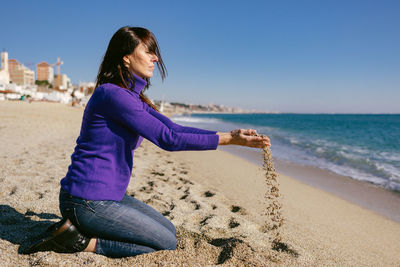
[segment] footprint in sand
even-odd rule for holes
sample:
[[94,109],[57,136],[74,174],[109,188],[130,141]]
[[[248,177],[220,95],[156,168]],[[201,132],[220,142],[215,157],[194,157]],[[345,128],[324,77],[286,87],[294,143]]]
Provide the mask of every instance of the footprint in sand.
[[162,199],[159,194],[153,194],[152,197],[153,200],[162,200]]
[[190,194],[185,194],[179,199],[181,200],[185,200],[189,195]]
[[145,186],[144,186],[140,188],[139,191],[144,193],[148,194],[152,192],[152,188],[149,188]]
[[231,212],[234,213],[238,213],[238,212],[242,215],[246,215],[246,213],[244,209],[245,208],[239,207],[241,206],[232,205],[231,208]]
[[232,205],[231,208],[231,212],[235,213],[240,211],[241,209],[241,207],[239,206]]
[[200,226],[204,226],[208,224],[208,223],[207,221],[215,216],[213,214],[209,214],[200,221]]
[[190,195],[190,191],[189,187],[186,187],[185,192],[184,190],[184,195],[179,199],[184,200]]
[[17,189],[17,186],[14,186],[11,190],[9,194],[10,196],[16,193]]
[[160,179],[164,182],[168,182],[169,181],[169,177],[167,177],[163,179]]
[[188,194],[190,194],[190,187],[186,187],[185,191],[184,192]]
[[205,191],[203,195],[206,197],[212,197],[216,194],[215,193],[210,191],[206,191],[206,193]]
[[235,220],[236,219],[232,217],[230,220],[228,225],[230,229],[231,228],[232,230],[232,228],[236,228],[236,227],[240,226],[240,223]]
[[232,258],[234,254],[234,250],[238,243],[239,244],[244,243],[243,240],[233,237],[229,238],[218,238],[208,241],[208,243],[216,247],[219,247],[221,250],[220,255],[219,253],[217,264],[223,264],[228,260]]
[[163,217],[164,216],[167,216],[172,217],[171,219],[173,218],[172,214],[171,216],[169,216],[175,207],[175,204],[172,202],[169,207],[169,210],[162,212]]
[[189,182],[190,185],[194,185],[194,183],[187,179],[185,179],[181,177],[178,179],[184,183],[182,184],[188,184]]
[[200,205],[197,201],[193,200],[192,199],[191,203],[194,204],[194,210],[199,210],[201,206]]
[[161,215],[165,216],[169,216],[171,212],[172,211],[165,211],[161,213],[163,214]]
[[161,172],[153,171],[152,170],[151,174],[159,176],[164,176],[165,174]]

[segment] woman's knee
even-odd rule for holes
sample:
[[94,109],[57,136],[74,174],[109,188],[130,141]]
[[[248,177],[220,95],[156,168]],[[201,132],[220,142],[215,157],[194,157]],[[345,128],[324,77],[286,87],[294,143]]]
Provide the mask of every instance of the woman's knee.
[[165,244],[165,246],[164,250],[175,250],[177,246],[177,240],[176,235],[172,235],[172,233]]
[[162,234],[160,231],[157,239],[153,239],[154,244],[158,244],[154,246],[158,249],[156,250],[175,250],[177,246],[177,240],[176,235],[169,231],[167,228],[162,229]]
[[168,227],[168,231],[169,229],[171,233],[176,237],[176,232],[177,234],[175,226],[174,227],[173,223],[168,220],[169,225],[168,225],[167,229]]

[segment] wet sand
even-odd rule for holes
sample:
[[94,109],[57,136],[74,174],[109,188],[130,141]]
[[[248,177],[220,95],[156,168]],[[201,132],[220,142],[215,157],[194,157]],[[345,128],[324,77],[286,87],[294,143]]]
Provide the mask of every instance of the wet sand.
[[[390,191],[366,181],[360,181],[325,170],[310,166],[305,166],[282,160],[275,159],[275,164],[277,169],[280,173],[291,177],[304,183],[323,190],[350,202],[372,211],[400,223],[400,192]],[[259,165],[261,164],[258,151],[246,148],[229,146],[230,147],[223,147],[222,150],[229,152],[253,163]]]
[[400,249],[400,224],[336,196],[284,175],[279,175],[280,191],[283,195],[283,214],[286,220],[281,230],[282,242],[278,247],[271,243],[271,236],[260,229],[265,219],[265,185],[263,170],[256,164],[221,150],[196,152],[166,152],[145,140],[135,153],[133,176],[127,193],[153,206],[173,222],[178,230],[178,248],[174,251],[162,251],[150,254],[120,259],[112,259],[92,253],[58,254],[53,252],[41,252],[25,256],[21,252],[34,237],[52,223],[60,219],[58,204],[59,180],[65,175],[80,127],[83,109],[52,103],[32,103],[0,101],[0,137],[2,141],[0,173],[0,266],[58,265],[79,266],[141,266],[158,265],[165,266],[178,265],[203,266],[220,264],[230,266],[248,265],[259,266],[287,265],[392,266],[400,265],[399,253]]

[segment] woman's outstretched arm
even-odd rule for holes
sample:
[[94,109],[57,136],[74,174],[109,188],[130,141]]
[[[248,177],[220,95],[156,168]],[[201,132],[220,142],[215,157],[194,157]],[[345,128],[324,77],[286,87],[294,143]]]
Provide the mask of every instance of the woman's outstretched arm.
[[238,145],[252,147],[257,148],[270,147],[270,139],[266,136],[258,136],[257,132],[253,129],[237,129],[228,133],[218,132],[217,131],[217,135],[219,135],[219,144],[217,145]]
[[177,132],[184,133],[205,134],[215,134],[218,132],[193,127],[183,126],[175,123],[167,117],[159,112],[156,111],[152,108],[145,104],[145,107],[147,111],[162,122],[169,128]]
[[185,133],[210,134],[217,134],[219,137],[219,141],[218,145],[238,145],[259,148],[270,146],[270,141],[268,137],[258,137],[256,130],[250,129],[237,129],[227,133],[206,130],[192,127],[188,127],[177,124],[171,121],[169,118],[153,109],[145,104],[146,108],[149,113],[156,117],[161,121],[168,127],[178,132]]

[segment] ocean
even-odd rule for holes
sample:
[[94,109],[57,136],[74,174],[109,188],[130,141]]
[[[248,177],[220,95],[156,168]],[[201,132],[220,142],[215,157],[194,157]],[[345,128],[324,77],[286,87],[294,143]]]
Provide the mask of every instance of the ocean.
[[350,114],[193,114],[185,116],[173,116],[173,121],[180,124],[200,128],[219,131],[229,131],[239,128],[255,128],[259,133],[268,135],[271,140],[271,150],[275,158],[303,165],[313,166],[355,179],[372,183],[389,190],[400,191],[400,115]]

